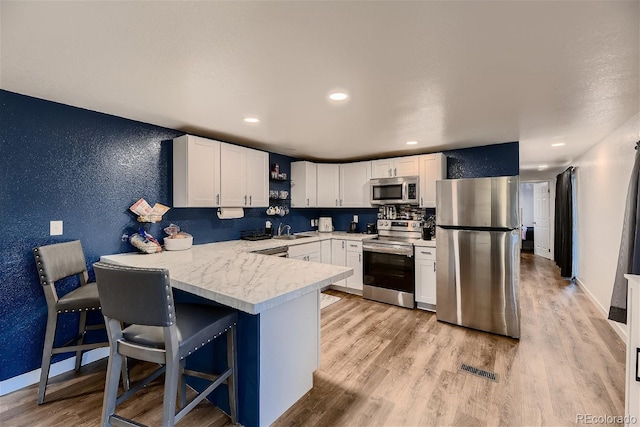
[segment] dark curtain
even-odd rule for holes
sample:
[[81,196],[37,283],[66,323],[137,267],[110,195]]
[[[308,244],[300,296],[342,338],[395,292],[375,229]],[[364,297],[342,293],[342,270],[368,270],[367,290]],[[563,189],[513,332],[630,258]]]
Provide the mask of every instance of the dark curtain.
[[639,192],[640,180],[640,150],[638,150],[640,143],[639,141],[636,145],[635,160],[629,184],[625,210],[619,255],[609,313],[608,319],[621,323],[627,324],[627,313],[626,309],[627,297],[627,279],[623,276],[626,274],[640,274],[640,196]]
[[561,270],[561,277],[572,277],[572,245],[573,241],[572,236],[573,225],[572,192],[572,186],[571,175],[574,168],[570,167],[562,173],[557,176],[556,184],[555,207],[554,240],[554,260]]

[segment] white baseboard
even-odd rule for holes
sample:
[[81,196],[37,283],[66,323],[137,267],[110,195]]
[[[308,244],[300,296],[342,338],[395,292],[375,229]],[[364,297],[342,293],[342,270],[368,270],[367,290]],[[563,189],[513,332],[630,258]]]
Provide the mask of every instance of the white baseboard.
[[621,325],[617,322],[614,322],[608,319],[608,310],[600,304],[600,303],[594,296],[586,285],[578,278],[576,278],[576,282],[585,293],[600,312],[603,316],[608,322],[623,341],[625,344],[627,341],[627,336],[626,327]]
[[[12,392],[31,385],[39,383],[40,380],[41,368],[10,378],[0,382],[0,397]],[[55,363],[50,366],[49,378],[71,371],[75,369],[75,356]],[[102,347],[85,352],[82,357],[83,361],[82,364],[83,366],[98,360],[108,357],[109,353],[109,347]],[[35,394],[33,399],[36,399]]]

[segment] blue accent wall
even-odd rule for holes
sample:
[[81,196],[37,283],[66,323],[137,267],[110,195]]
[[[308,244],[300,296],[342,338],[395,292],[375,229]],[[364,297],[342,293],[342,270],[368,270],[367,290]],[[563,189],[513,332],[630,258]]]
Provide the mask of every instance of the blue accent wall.
[[447,179],[510,176],[519,175],[519,142],[511,142],[486,146],[446,151],[443,152],[447,158]]
[[[0,247],[0,381],[40,368],[47,312],[45,298],[39,283],[31,250],[36,246],[77,239],[81,239],[89,267],[102,255],[133,251],[129,243],[121,241],[121,236],[138,228],[135,218],[127,208],[141,196],[152,204],[157,202],[171,206],[171,177],[172,139],[182,132],[0,90],[0,219],[3,231]],[[169,211],[161,224],[151,225],[147,230],[156,237],[163,237],[161,228],[173,221],[192,234],[196,244],[237,239],[244,230],[263,229],[266,220],[289,223],[295,232],[311,230],[310,220],[322,216],[332,216],[336,230],[347,230],[353,214],[359,214],[359,231],[365,231],[366,222],[375,222],[378,209],[296,209],[283,218],[267,216],[264,209],[245,209],[245,218],[234,220],[219,220],[214,208],[176,208]],[[488,176],[518,174],[518,143],[447,152],[450,177],[483,175]],[[77,322],[72,317],[60,322],[61,341],[74,335]],[[290,176],[291,157],[270,153],[270,164],[279,163],[281,171]],[[50,220],[64,220],[64,236],[49,236]],[[272,189],[288,189],[289,182],[270,182]],[[54,361],[71,356],[57,355]],[[92,320],[99,321],[101,316],[95,315]]]

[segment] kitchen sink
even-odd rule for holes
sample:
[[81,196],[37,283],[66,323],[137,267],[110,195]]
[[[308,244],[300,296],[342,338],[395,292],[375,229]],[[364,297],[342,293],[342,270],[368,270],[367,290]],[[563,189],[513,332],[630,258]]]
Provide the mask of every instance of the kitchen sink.
[[313,236],[301,235],[283,235],[279,236],[275,236],[273,237],[274,239],[285,240],[294,240],[299,239],[312,237]]

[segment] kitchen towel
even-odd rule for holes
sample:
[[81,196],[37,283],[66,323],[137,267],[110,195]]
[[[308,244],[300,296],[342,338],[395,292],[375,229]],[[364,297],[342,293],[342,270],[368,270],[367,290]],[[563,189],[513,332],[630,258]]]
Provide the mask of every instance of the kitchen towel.
[[243,208],[219,208],[217,212],[217,214],[218,218],[223,219],[232,219],[243,218],[244,216],[244,212]]

